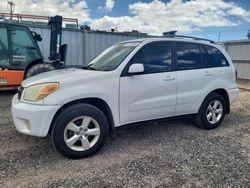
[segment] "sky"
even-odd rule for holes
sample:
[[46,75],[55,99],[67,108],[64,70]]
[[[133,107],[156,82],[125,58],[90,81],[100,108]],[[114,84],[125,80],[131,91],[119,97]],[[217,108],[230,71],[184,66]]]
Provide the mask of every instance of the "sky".
[[[163,32],[175,30],[180,34],[202,37],[208,38],[214,40],[230,40],[245,39],[250,26],[250,0],[12,0],[15,4],[15,13],[20,13],[42,15],[48,16],[61,15],[65,17],[78,18],[80,23],[90,25],[92,29],[105,30],[110,30],[115,27],[118,31],[125,31],[138,30],[153,35],[162,35]],[[0,5],[0,12],[8,12],[7,0],[1,0]]]

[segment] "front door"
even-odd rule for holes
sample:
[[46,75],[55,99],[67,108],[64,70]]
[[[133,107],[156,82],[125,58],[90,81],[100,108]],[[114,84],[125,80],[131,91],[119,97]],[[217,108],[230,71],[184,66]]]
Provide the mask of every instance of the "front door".
[[11,47],[10,48],[12,52],[12,69],[22,69],[24,70],[27,66],[28,64],[35,60],[41,59],[41,55],[38,46],[31,33],[26,27],[18,26],[12,26],[10,28],[9,26],[10,40]]
[[[124,71],[120,79],[120,120],[121,124],[125,124],[134,122],[147,120],[171,116],[175,114],[176,98],[176,82],[177,84],[176,76],[176,72],[171,72],[172,66],[172,46],[171,42],[153,42],[146,45],[140,49],[130,61]],[[126,74],[129,66],[135,63],[142,63],[144,66],[144,74],[132,75]]]
[[8,68],[10,65],[10,52],[9,48],[8,37],[7,28],[3,26],[0,26],[0,67]]
[[13,86],[20,85],[20,84],[23,79],[23,71],[13,70],[12,71],[12,66],[10,56],[10,50],[9,45],[7,28],[4,26],[0,26],[0,87]]

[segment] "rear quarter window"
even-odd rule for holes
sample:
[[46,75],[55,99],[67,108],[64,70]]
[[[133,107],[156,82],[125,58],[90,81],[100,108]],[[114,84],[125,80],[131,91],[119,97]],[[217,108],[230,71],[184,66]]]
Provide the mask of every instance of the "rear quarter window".
[[214,67],[222,67],[229,66],[229,64],[226,58],[219,49],[216,48],[211,46],[206,46],[206,47],[210,61],[211,61],[211,65]]

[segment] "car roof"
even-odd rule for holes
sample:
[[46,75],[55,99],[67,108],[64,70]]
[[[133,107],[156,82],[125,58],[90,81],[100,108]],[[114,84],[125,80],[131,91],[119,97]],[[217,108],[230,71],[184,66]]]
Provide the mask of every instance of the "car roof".
[[166,37],[148,37],[150,38],[146,38],[134,39],[121,42],[120,43],[137,42],[144,42],[146,43],[158,41],[170,41],[185,42],[189,42],[193,43],[209,45],[213,46],[217,46],[220,44],[215,43],[215,42],[204,39],[205,40],[201,39],[185,38]]
[[4,25],[9,26],[7,25],[13,26],[17,26],[26,27],[26,28],[28,27],[18,22],[2,21],[0,21],[0,25]]

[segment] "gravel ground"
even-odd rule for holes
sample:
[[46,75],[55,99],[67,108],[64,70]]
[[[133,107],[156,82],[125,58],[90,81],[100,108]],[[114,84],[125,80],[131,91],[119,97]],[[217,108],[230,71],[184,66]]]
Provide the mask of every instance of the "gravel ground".
[[250,92],[244,91],[240,93],[240,98],[233,104],[231,114],[226,117],[222,125],[215,130],[208,131],[197,128],[187,119],[180,119],[161,121],[154,123],[147,123],[134,127],[117,130],[117,140],[109,139],[101,151],[92,157],[80,160],[70,160],[65,158],[55,151],[51,143],[49,138],[38,138],[22,135],[17,133],[11,120],[10,111],[11,98],[14,93],[0,93],[0,187],[94,187],[195,187],[250,187]]

